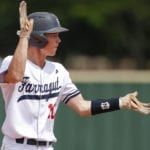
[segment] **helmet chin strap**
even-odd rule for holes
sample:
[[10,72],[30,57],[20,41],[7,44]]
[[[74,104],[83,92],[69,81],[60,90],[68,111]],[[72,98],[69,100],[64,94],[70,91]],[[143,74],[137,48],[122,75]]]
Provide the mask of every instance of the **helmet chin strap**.
[[45,35],[43,34],[38,33],[36,32],[32,32],[30,36],[29,45],[37,47],[41,49],[45,47],[48,43],[48,41]]

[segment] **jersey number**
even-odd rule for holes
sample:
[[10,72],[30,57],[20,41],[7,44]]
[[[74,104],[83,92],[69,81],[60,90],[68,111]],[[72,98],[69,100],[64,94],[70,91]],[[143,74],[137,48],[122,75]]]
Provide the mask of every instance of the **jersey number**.
[[50,111],[50,113],[48,117],[50,119],[54,119],[55,118],[54,109],[56,105],[57,104],[49,104],[48,107]]

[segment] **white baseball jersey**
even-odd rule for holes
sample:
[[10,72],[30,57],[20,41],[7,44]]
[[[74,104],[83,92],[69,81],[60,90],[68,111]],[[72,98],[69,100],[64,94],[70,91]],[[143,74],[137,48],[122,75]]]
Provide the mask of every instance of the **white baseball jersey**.
[[[53,132],[55,116],[57,109],[61,100],[66,103],[73,97],[79,94],[80,92],[70,79],[68,71],[60,64],[55,62],[51,62],[46,60],[45,65],[42,69],[38,66],[33,63],[29,60],[27,60],[26,65],[24,76],[22,81],[16,84],[0,83],[5,103],[6,117],[3,124],[2,129],[3,134],[8,136],[11,138],[19,138],[23,137],[39,139],[40,140],[44,140],[56,142],[56,138]],[[13,56],[7,56],[2,63],[1,67],[0,72],[1,73],[7,70],[11,60]]]

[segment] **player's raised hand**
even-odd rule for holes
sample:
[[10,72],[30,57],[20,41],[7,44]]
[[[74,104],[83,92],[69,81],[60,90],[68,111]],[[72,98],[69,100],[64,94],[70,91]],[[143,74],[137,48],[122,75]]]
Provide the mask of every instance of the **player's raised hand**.
[[138,100],[137,97],[138,93],[136,92],[132,92],[134,93],[130,93],[125,96],[120,98],[121,106],[122,108],[129,109],[139,112],[143,114],[150,114],[150,103],[144,103]]
[[28,37],[29,38],[33,28],[33,19],[31,19],[29,20],[27,16],[27,5],[25,1],[21,1],[20,4],[19,8],[20,22],[20,31],[17,32],[17,34],[21,37]]

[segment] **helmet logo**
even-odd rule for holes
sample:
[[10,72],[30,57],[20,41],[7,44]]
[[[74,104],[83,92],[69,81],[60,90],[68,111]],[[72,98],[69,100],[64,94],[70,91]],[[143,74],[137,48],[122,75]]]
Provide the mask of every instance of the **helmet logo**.
[[57,17],[56,20],[56,21],[59,26],[60,26],[60,23]]

